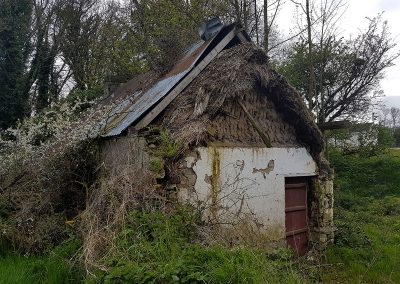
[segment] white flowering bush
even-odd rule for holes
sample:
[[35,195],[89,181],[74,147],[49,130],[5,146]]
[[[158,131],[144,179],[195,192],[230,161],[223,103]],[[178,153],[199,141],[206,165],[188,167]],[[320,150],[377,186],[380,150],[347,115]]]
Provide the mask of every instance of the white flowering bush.
[[97,147],[95,140],[101,123],[113,107],[98,104],[82,113],[78,113],[83,103],[87,107],[88,101],[81,101],[72,106],[67,103],[62,103],[54,106],[39,115],[28,118],[14,128],[0,132],[0,238],[5,238],[10,240],[27,251],[40,251],[63,240],[66,233],[66,223],[68,219],[78,215],[80,210],[84,210],[88,186],[95,178]]

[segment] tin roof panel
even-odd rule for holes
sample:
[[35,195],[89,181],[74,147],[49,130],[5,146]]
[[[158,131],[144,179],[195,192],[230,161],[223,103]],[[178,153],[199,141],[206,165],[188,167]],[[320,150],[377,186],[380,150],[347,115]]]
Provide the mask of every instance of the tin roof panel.
[[[196,43],[190,47],[184,57],[173,67],[171,71],[161,78],[155,85],[139,94],[139,98],[130,104],[125,100],[116,107],[106,122],[102,127],[101,136],[106,137],[118,135],[120,134],[150,109],[154,105],[162,99],[169,91],[173,89],[186,74],[189,73],[196,64],[198,60],[212,40]],[[138,95],[132,94],[136,97]]]

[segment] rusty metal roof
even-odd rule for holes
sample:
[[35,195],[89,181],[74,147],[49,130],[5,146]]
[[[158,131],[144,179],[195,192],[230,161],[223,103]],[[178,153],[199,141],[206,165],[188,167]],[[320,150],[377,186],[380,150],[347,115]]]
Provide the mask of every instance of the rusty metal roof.
[[207,41],[201,41],[194,44],[189,48],[181,60],[174,66],[170,72],[165,75],[152,86],[143,90],[134,90],[132,95],[120,102],[118,104],[111,113],[109,113],[106,119],[104,119],[99,127],[100,136],[106,137],[115,136],[120,134],[131,125],[136,122],[148,112],[170,92],[205,56],[205,52],[210,45],[220,33],[223,38],[227,32],[235,28],[234,24],[230,25],[226,26],[216,35]]
[[107,120],[102,123],[101,136],[105,137],[118,135],[138,119],[149,109],[167,94],[195,65],[200,57],[212,40],[206,42],[202,41],[195,44],[190,47],[184,57],[174,66],[172,70],[163,77],[149,89],[138,93],[135,93],[131,96],[137,98],[133,104],[131,99],[129,98],[118,104],[109,116]]

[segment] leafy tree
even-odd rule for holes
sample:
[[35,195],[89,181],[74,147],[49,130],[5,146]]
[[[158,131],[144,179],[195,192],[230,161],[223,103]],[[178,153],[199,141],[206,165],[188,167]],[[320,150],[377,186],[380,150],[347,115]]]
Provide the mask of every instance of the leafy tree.
[[57,61],[60,55],[61,30],[59,24],[59,19],[57,12],[60,7],[62,0],[33,0],[34,10],[32,20],[33,31],[31,40],[34,44],[31,56],[32,60],[29,67],[29,73],[28,78],[31,91],[31,97],[33,111],[37,113],[48,107],[53,102],[57,101],[60,97],[63,86],[70,77],[70,74],[67,72],[63,75],[67,68],[65,63],[58,66]]
[[96,0],[64,0],[61,5],[58,11],[58,15],[60,19],[61,35],[60,49],[63,55],[65,61],[71,69],[77,88],[81,90],[89,89],[101,83],[101,73],[104,69],[97,65],[103,61],[102,54],[97,52],[101,46],[99,39],[99,33],[102,20],[99,10],[100,8]]
[[399,117],[400,119],[400,108],[398,108],[392,107],[390,110],[391,117],[393,129],[394,127],[395,129],[398,122]]
[[18,120],[29,114],[28,101],[28,93],[26,90],[26,84],[25,79],[26,71],[25,67],[28,60],[30,49],[30,23],[32,11],[32,4],[30,0],[21,0],[17,1],[11,0],[2,0],[0,3],[0,129],[6,128],[12,125]]
[[222,14],[229,13],[223,1],[214,1],[196,0],[192,1],[178,0],[174,1],[166,0],[134,0],[130,5],[130,16],[128,24],[129,30],[129,36],[136,41],[136,46],[140,45],[140,51],[141,57],[145,59],[151,68],[162,72],[167,70],[173,65],[184,50],[192,43],[198,39],[196,31],[200,24],[205,20],[210,17]]
[[[314,71],[317,79],[316,86],[316,94],[313,99],[312,110],[317,117],[318,122],[332,121],[339,119],[350,119],[365,113],[373,102],[373,98],[380,95],[379,88],[379,83],[388,67],[392,66],[394,60],[400,55],[393,52],[395,45],[389,34],[387,23],[380,15],[370,20],[367,30],[361,33],[354,39],[346,40],[332,36],[322,49],[313,46],[313,52]],[[309,48],[307,40],[297,43],[288,60],[281,65],[280,69],[293,85],[306,97],[308,93],[310,71],[308,62]]]
[[394,137],[394,141],[395,139],[394,143],[395,147],[400,147],[400,128],[398,127],[399,128],[395,128],[394,131],[393,135]]

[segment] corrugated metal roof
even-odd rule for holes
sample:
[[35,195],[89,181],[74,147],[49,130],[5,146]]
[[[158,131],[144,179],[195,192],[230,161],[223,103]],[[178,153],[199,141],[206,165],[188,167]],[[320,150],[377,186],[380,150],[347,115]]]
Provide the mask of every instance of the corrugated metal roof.
[[[116,136],[119,135],[130,126],[138,122],[146,115],[175,88],[179,84],[184,81],[187,74],[193,71],[196,66],[200,66],[203,62],[200,62],[208,55],[204,52],[212,53],[214,48],[230,33],[236,29],[236,23],[226,25],[212,38],[205,42],[201,41],[194,44],[188,49],[183,57],[172,69],[172,70],[155,83],[148,87],[144,84],[139,82],[134,90],[132,90],[133,94],[119,103],[106,117],[95,131],[97,133],[104,137]],[[242,31],[234,35],[242,35],[244,33],[244,41],[249,41],[247,34]],[[239,36],[238,41],[243,41]]]
[[135,95],[138,99],[132,104],[132,102],[125,100],[120,103],[109,116],[109,117],[102,127],[101,136],[105,137],[118,135],[143,115],[148,110],[165,96],[187,73],[191,71],[205,50],[212,40],[206,42],[202,41],[195,44],[190,48],[188,50],[186,54],[174,67],[171,71],[160,79],[157,83],[147,90]]

